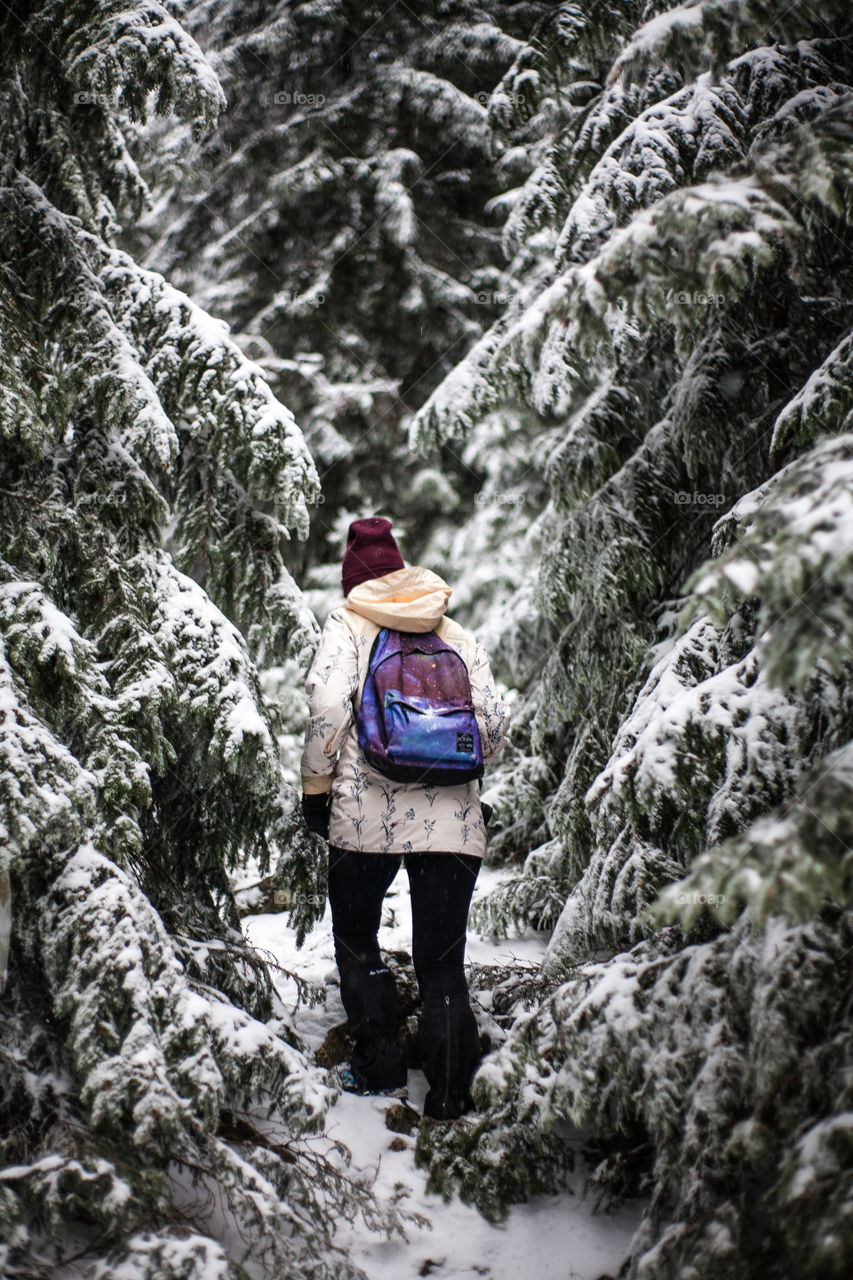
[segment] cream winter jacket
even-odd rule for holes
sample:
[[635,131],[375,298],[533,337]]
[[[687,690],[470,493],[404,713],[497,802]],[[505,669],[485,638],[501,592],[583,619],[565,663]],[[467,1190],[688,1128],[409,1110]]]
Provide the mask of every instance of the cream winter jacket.
[[467,666],[485,760],[493,759],[503,745],[509,722],[508,708],[497,694],[485,651],[468,632],[444,615],[451,589],[438,575],[421,567],[406,567],[354,587],[343,605],[329,616],[306,685],[310,708],[301,768],[304,791],[310,795],[331,791],[330,844],[363,852],[449,852],[484,856],[485,838],[477,780],[448,787],[395,782],[371,768],[358,744],[356,717],[374,639],[383,626],[420,634],[434,630],[460,653]]

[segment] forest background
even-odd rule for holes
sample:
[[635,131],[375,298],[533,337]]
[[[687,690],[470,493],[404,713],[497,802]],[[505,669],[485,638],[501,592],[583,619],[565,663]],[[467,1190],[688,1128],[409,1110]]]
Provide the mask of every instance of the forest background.
[[[514,704],[513,740],[488,785],[495,810],[489,859],[512,872],[478,910],[476,926],[499,933],[533,926],[551,937],[541,973],[504,972],[490,1002],[504,1038],[478,1077],[475,1115],[445,1131],[423,1128],[416,1151],[435,1188],[462,1195],[495,1220],[517,1199],[568,1185],[580,1131],[602,1195],[650,1197],[627,1270],[642,1280],[848,1276],[853,1262],[853,915],[850,898],[853,837],[853,338],[851,320],[852,20],[841,0],[543,3],[179,0],[33,0],[0,7],[0,752],[0,1216],[4,1273],[39,1278],[72,1253],[92,1278],[360,1274],[333,1247],[335,1221],[361,1211],[378,1230],[399,1230],[404,1214],[346,1175],[319,1138],[335,1088],[309,1060],[263,963],[242,938],[233,876],[255,866],[303,936],[323,912],[324,858],[300,821],[292,755],[304,713],[300,680],[335,592],[345,529],[356,514],[390,515],[408,561],[429,564],[454,585],[453,615],[479,633]],[[220,1236],[194,1229],[181,1189],[214,1187],[225,1205]]]

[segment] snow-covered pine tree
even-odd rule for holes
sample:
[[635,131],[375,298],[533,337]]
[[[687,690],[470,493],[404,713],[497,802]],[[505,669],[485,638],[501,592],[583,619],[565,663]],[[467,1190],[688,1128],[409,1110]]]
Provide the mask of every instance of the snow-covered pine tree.
[[[446,447],[421,463],[410,455],[399,426],[502,309],[499,212],[486,205],[505,188],[524,181],[532,164],[526,147],[507,149],[494,168],[485,102],[522,45],[542,6],[534,4],[459,0],[402,5],[383,0],[359,5],[285,0],[265,6],[205,0],[188,6],[187,23],[210,58],[229,98],[229,110],[214,138],[194,147],[185,128],[148,134],[156,145],[152,165],[142,150],[139,161],[163,194],[133,242],[146,261],[185,289],[199,304],[228,320],[241,346],[262,364],[275,390],[296,412],[323,477],[324,503],[292,569],[337,559],[347,520],[365,509],[393,512],[410,558],[417,559],[437,515],[459,527],[485,475],[480,458],[459,459]],[[163,169],[164,144],[173,164]]]
[[[490,905],[492,923],[547,921],[562,901],[536,1006],[518,999],[512,1032],[477,1084],[481,1115],[449,1137],[424,1133],[420,1147],[437,1187],[456,1187],[493,1215],[518,1196],[561,1184],[571,1160],[564,1124],[587,1125],[603,1156],[594,1180],[612,1193],[649,1188],[653,1201],[634,1246],[631,1277],[842,1277],[853,1264],[853,1155],[849,1096],[853,975],[851,740],[850,310],[853,226],[853,67],[847,6],[703,1],[645,10],[638,31],[629,5],[560,6],[567,36],[544,54],[538,37],[511,70],[548,84],[541,99],[569,99],[568,119],[510,215],[506,234],[521,237],[550,222],[558,238],[551,274],[532,302],[522,294],[425,405],[414,426],[418,441],[454,440],[503,404],[520,400],[564,433],[551,458],[538,600],[561,634],[537,692],[533,745],[561,743],[564,775],[548,812],[552,840],[530,853],[523,876]],[[608,67],[577,90],[586,107],[573,115],[567,90],[598,49]]]
[[284,565],[282,544],[292,531],[304,536],[318,477],[294,419],[217,321],[116,246],[120,219],[133,217],[146,190],[129,152],[132,133],[149,111],[176,111],[199,138],[212,127],[225,102],[218,81],[195,43],[157,0],[91,0],[86,5],[41,0],[0,10],[0,433],[0,1157],[0,1271],[40,1279],[71,1258],[93,1278],[243,1277],[254,1263],[277,1275],[359,1274],[328,1247],[337,1218],[360,1210],[388,1229],[400,1224],[347,1179],[333,1145],[313,1137],[334,1094],[309,1067],[264,967],[243,941],[226,873],[242,856],[281,861],[303,930],[317,913],[317,849],[295,818],[295,795],[282,784],[271,710],[261,695],[255,660],[309,655],[317,629]]

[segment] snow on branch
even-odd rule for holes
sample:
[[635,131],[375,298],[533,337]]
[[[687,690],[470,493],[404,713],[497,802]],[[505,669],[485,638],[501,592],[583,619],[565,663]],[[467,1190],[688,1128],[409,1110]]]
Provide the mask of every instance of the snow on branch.
[[500,401],[501,391],[493,369],[492,357],[498,344],[501,322],[476,342],[466,357],[456,365],[413,418],[410,427],[409,440],[413,450],[425,453],[436,445],[463,434]]
[[545,13],[494,91],[489,106],[490,122],[495,130],[509,132],[533,120],[542,129],[550,119],[560,121],[560,108],[576,101],[583,103],[592,84],[596,86],[601,67],[607,65],[625,37],[648,10],[661,7],[661,0],[585,0],[584,4],[563,1]]
[[81,93],[90,93],[95,101],[104,98],[139,121],[147,118],[149,96],[156,93],[156,110],[160,115],[175,111],[180,118],[191,120],[196,138],[209,134],[227,103],[218,79],[197,44],[159,0],[95,0],[88,8],[88,22],[80,25],[78,9],[55,1],[44,5],[34,18],[35,35],[54,46],[58,43],[68,79]]
[[66,840],[79,833],[93,819],[97,781],[93,773],[83,768],[70,751],[59,741],[29,708],[22,684],[9,664],[4,645],[0,639],[0,801],[0,838],[5,858],[19,857],[44,837]]
[[443,79],[429,71],[408,67],[402,64],[392,64],[387,72],[385,92],[390,99],[398,101],[400,110],[422,119],[424,127],[430,127],[440,132],[446,146],[454,145],[462,155],[467,157],[487,149],[487,114],[485,106],[458,88],[448,79]]
[[[740,635],[750,627],[746,618],[735,617],[723,632],[705,615],[668,646],[655,664],[614,739],[611,757],[584,797],[592,833],[592,850],[567,900],[549,945],[548,964],[552,970],[598,947],[634,941],[645,935],[656,918],[658,894],[666,889],[666,902],[682,904],[679,917],[688,927],[704,909],[715,911],[727,900],[708,887],[709,869],[717,865],[714,849],[793,793],[805,771],[837,740],[821,712],[821,705],[844,703],[844,684],[825,670],[816,673],[806,698],[776,687],[759,663],[756,647],[739,657]],[[681,878],[697,858],[703,869],[701,881]]]
[[742,661],[716,670],[721,636],[707,617],[699,619],[654,669],[616,739],[611,760],[590,789],[585,802],[598,812],[603,829],[612,830],[640,815],[654,839],[668,840],[686,856],[697,843],[682,815],[690,814],[699,831],[699,843],[704,845],[705,827],[725,830],[736,818],[738,796],[747,795],[751,805],[759,804],[762,793],[773,795],[783,789],[796,765],[785,752],[774,750],[779,742],[797,740],[798,707],[763,678],[752,650]]
[[667,63],[689,75],[709,66],[718,73],[729,59],[751,45],[790,39],[794,42],[806,33],[821,33],[832,19],[844,19],[849,11],[845,0],[824,0],[819,10],[805,0],[687,0],[652,17],[637,29],[613,63],[608,78],[611,83],[620,76],[628,80],[642,76],[652,66]]
[[607,148],[578,193],[561,232],[556,254],[558,266],[587,259],[590,249],[613,229],[615,218],[622,226],[634,213],[714,168],[723,168],[745,156],[747,124],[746,105],[731,83],[714,84],[705,73],[696,82],[649,106],[627,125]]
[[[477,1074],[473,1090],[480,1109],[476,1132],[493,1133],[495,1119],[511,1111],[522,1120],[536,1152],[540,1185],[560,1177],[559,1157],[546,1138],[556,1130],[566,1145],[566,1122],[592,1134],[621,1132],[620,1152],[654,1155],[642,1184],[651,1192],[651,1204],[632,1245],[645,1277],[658,1280],[684,1272],[685,1263],[711,1275],[722,1251],[736,1253],[742,1236],[732,1211],[750,1213],[752,1191],[732,1192],[731,1169],[773,1167],[774,1201],[802,1227],[815,1212],[829,1225],[850,1118],[846,1082],[850,1066],[849,1035],[840,1014],[850,973],[850,921],[836,930],[820,922],[795,927],[773,918],[762,935],[746,920],[711,941],[686,946],[672,929],[609,960],[577,968],[534,1012],[518,1018],[508,1038]],[[493,1180],[492,1168],[507,1156],[513,1136],[505,1131],[469,1151],[468,1163],[447,1160],[459,1142],[449,1138],[443,1145],[452,1181]],[[620,1164],[604,1157],[593,1178],[594,1186],[620,1180]],[[827,1266],[833,1253],[832,1233],[817,1254]],[[832,1027],[825,1050],[814,1051],[825,1026]],[[792,1128],[803,1135],[792,1151],[788,1138]],[[815,1075],[804,1084],[804,1062]]]
[[181,1280],[231,1280],[233,1270],[225,1250],[213,1239],[195,1232],[178,1234],[167,1230],[157,1232],[142,1230],[128,1237],[125,1246],[108,1261],[98,1261],[91,1272],[92,1280],[161,1280],[165,1277],[181,1276]]
[[129,877],[90,845],[83,845],[62,868],[43,907],[43,942],[59,1015],[70,1018],[70,1043],[82,1084],[81,1098],[91,1106],[93,1125],[109,1132],[128,1134],[139,1149],[180,1148],[216,1131],[221,1107],[250,1108],[264,1096],[274,1099],[276,1110],[293,1132],[317,1131],[336,1093],[308,1070],[304,1056],[276,1033],[275,1025],[258,1021],[214,989],[193,990],[157,913]]
[[275,1032],[274,1028],[254,1018],[211,989],[200,1004],[211,1031],[213,1050],[229,1090],[230,1099],[248,1110],[262,1098],[275,1102],[276,1109],[294,1132],[306,1133],[322,1129],[326,1112],[336,1097],[334,1089],[321,1083],[317,1075],[307,1069],[305,1057]]
[[[122,719],[122,709],[99,668],[95,647],[81,636],[68,618],[47,598],[38,583],[13,579],[0,585],[0,642],[3,646],[9,712],[18,703],[7,723],[3,738],[9,806],[5,834],[16,861],[54,829],[81,840],[90,829],[96,831],[119,860],[141,847],[137,808],[150,802],[149,768],[134,747]],[[93,800],[99,806],[96,820],[92,810]]]
[[741,835],[720,845],[713,845],[694,861],[687,876],[664,889],[653,913],[658,921],[678,920],[688,929],[708,903],[721,921],[731,922],[744,912],[761,925],[771,914],[806,920],[818,914],[828,896],[848,908],[853,902],[853,852],[850,845],[850,833],[853,829],[853,743],[849,743],[823,758],[800,779],[792,797],[751,824]]
[[825,434],[839,434],[853,429],[853,332],[846,336],[811,374],[802,388],[777,416],[770,447],[773,453],[791,442],[802,445],[811,442],[818,436]]
[[702,607],[721,622],[729,616],[743,599],[759,598],[759,651],[768,679],[783,686],[807,684],[821,665],[838,674],[853,660],[853,650],[848,639],[853,633],[853,607],[846,587],[853,565],[853,434],[820,440],[807,454],[790,463],[757,490],[745,496],[717,526],[716,543],[722,553],[692,577],[693,599],[685,616]]
[[[646,327],[657,320],[674,324],[682,355],[712,308],[738,299],[771,265],[797,263],[811,224],[847,206],[850,190],[848,100],[840,90],[829,93],[811,82],[832,70],[816,50],[804,43],[769,60],[765,47],[745,54],[732,69],[732,78],[713,84],[708,74],[648,104],[634,94],[629,109],[638,113],[625,120],[581,187],[576,184],[581,158],[575,154],[572,130],[555,144],[547,165],[530,178],[531,226],[520,201],[511,224],[529,234],[538,228],[540,196],[555,220],[572,194],[556,256],[557,269],[573,259],[555,279],[529,280],[499,320],[439,386],[413,420],[412,437],[419,447],[465,433],[480,416],[515,395],[529,399],[541,414],[564,413],[583,384],[591,355],[620,341],[627,317]],[[755,119],[768,110],[774,115],[751,152],[748,148]],[[615,108],[605,94],[605,116]]]
[[214,320],[156,273],[141,268],[128,256],[83,229],[77,219],[59,213],[30,179],[18,174],[2,194],[8,204],[7,232],[22,222],[43,260],[41,270],[55,300],[54,313],[82,401],[119,428],[121,443],[138,462],[163,469],[173,464],[180,450],[179,433],[213,433],[211,443],[222,466],[230,464],[243,485],[258,496],[273,501],[284,528],[292,528],[305,537],[308,525],[307,501],[317,498],[320,486],[307,447],[290,411],[275,399],[258,366],[246,359],[230,337],[224,322]]
[[58,1015],[69,1021],[69,1048],[81,1083],[81,1099],[90,1110],[92,1126],[153,1154],[181,1148],[185,1130],[215,1129],[224,1092],[222,1078],[208,1044],[208,1028],[185,981],[166,931],[150,903],[119,868],[86,844],[69,858],[41,906],[44,959]]
[[304,538],[308,529],[307,502],[319,496],[319,482],[304,439],[291,414],[273,395],[258,365],[248,360],[228,336],[229,328],[223,321],[214,320],[156,273],[141,268],[126,255],[85,236],[85,242],[94,264],[99,284],[120,326],[138,347],[140,363],[182,427],[196,433],[212,429],[221,438],[212,442],[223,466],[229,461],[239,481],[254,495],[271,500],[285,528],[293,528]]
[[[0,209],[3,215],[0,235],[17,241],[17,256],[7,247],[11,261],[31,258],[37,283],[50,309],[54,340],[60,340],[73,385],[83,406],[96,408],[113,424],[126,448],[140,461],[149,461],[162,468],[168,466],[179,450],[175,428],[129,337],[110,311],[86,252],[87,243],[78,219],[61,214],[26,175],[14,174],[0,191]],[[91,245],[99,243],[90,236]]]
[[268,722],[261,710],[262,698],[257,675],[239,631],[213,604],[199,585],[176,569],[164,551],[148,556],[141,567],[154,609],[149,623],[176,679],[179,699],[191,717],[205,723],[205,750],[214,754],[218,767],[236,773],[243,768],[247,756],[254,760],[253,782],[260,792],[278,778],[278,759]]
[[[534,371],[554,329],[558,329],[565,348],[591,353],[601,343],[609,343],[617,323],[618,308],[626,307],[644,321],[658,317],[675,320],[684,346],[705,314],[695,301],[735,299],[750,283],[757,268],[771,264],[802,232],[797,220],[751,176],[735,179],[718,178],[673,193],[637,214],[627,228],[616,230],[596,258],[563,272],[508,331],[492,357],[494,362],[509,358]],[[689,233],[694,249],[688,262],[682,254],[683,237]]]

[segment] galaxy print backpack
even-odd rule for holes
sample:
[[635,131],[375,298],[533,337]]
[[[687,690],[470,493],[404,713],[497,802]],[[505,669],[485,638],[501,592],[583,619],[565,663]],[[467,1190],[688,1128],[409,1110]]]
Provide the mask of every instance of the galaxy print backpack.
[[460,654],[435,633],[407,633],[384,627],[374,640],[357,718],[358,742],[369,763],[382,774],[397,781],[442,786],[455,785],[483,776],[482,744],[474,711],[467,667]]

